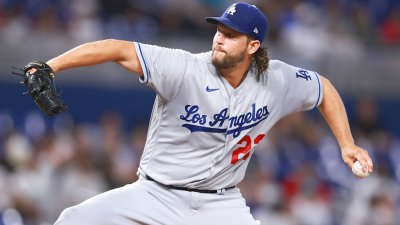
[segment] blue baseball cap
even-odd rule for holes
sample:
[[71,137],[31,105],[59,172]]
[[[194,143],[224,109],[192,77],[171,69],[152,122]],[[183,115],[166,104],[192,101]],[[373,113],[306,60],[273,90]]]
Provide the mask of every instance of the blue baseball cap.
[[227,8],[225,12],[219,17],[206,17],[206,22],[214,24],[220,23],[234,30],[251,36],[256,40],[263,41],[265,37],[267,29],[267,20],[265,15],[254,5],[247,3],[242,2],[238,2],[233,4]]

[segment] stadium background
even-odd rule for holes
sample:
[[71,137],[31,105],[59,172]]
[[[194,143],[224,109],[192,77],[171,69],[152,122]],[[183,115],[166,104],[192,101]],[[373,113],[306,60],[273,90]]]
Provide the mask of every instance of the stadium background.
[[[64,208],[102,192],[137,180],[135,173],[145,140],[147,125],[155,95],[150,89],[140,84],[136,76],[112,64],[57,73],[57,80],[70,111],[50,119],[39,111],[29,96],[23,95],[24,86],[18,84],[19,78],[11,75],[11,66],[22,66],[31,60],[46,60],[82,43],[108,38],[132,40],[201,53],[210,49],[214,27],[204,23],[204,16],[218,15],[230,4],[230,0],[17,0],[0,0],[0,225],[50,225]],[[279,123],[268,135],[268,140],[256,148],[245,179],[240,186],[255,217],[265,224],[278,225],[383,225],[400,224],[399,186],[400,176],[400,121],[400,77],[398,66],[400,62],[400,2],[396,0],[356,0],[352,1],[332,0],[278,0],[251,1],[259,5],[269,18],[268,45],[271,58],[282,60],[297,66],[317,71],[330,79],[339,90],[346,105],[356,142],[368,150],[375,163],[374,174],[365,180],[355,179],[343,163],[336,143],[317,110],[292,116]]]

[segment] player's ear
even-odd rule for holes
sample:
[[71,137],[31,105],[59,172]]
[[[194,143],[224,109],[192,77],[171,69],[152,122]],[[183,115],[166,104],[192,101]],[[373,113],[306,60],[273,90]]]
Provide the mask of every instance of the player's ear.
[[255,53],[260,47],[260,45],[261,45],[259,40],[250,40],[248,44],[248,49],[247,51],[249,55],[251,55]]

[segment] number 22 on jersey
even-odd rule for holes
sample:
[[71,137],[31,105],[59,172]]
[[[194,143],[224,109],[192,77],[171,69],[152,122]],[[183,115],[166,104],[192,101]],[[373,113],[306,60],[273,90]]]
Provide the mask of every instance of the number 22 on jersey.
[[259,134],[254,140],[254,146],[251,145],[253,144],[250,136],[248,135],[244,136],[238,143],[238,145],[240,145],[244,144],[244,146],[242,147],[240,147],[233,151],[231,160],[231,164],[235,164],[241,159],[246,160],[250,155],[250,154],[252,147],[255,147],[265,136],[265,134]]

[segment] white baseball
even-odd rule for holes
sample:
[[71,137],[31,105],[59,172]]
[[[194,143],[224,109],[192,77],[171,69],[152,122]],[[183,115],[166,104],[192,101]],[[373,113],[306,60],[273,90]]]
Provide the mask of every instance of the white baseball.
[[367,166],[367,170],[365,173],[362,169],[362,167],[359,161],[357,161],[353,164],[352,169],[352,171],[357,177],[364,178],[370,175],[370,173],[368,172],[368,168]]

